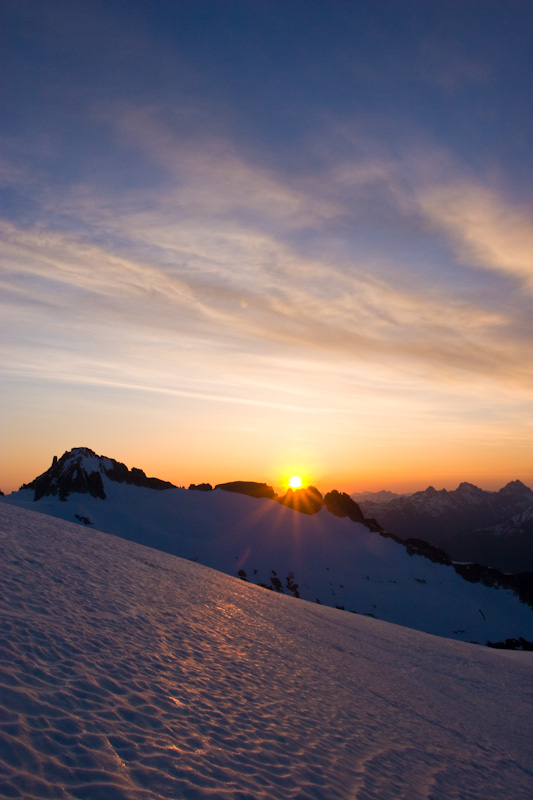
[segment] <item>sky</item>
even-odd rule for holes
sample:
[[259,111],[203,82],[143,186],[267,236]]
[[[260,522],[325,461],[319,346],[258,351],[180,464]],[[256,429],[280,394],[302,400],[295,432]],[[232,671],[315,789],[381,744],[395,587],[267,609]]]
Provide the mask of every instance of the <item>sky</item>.
[[53,456],[82,445],[179,485],[245,479],[280,485],[293,473],[324,490],[455,488],[462,479],[493,490],[516,478],[533,485],[532,383],[533,189],[532,43],[533,5],[529,0],[440,2],[217,0],[143,2],[139,0],[3,0],[0,10],[1,135],[0,352],[0,488],[7,493],[47,469]]

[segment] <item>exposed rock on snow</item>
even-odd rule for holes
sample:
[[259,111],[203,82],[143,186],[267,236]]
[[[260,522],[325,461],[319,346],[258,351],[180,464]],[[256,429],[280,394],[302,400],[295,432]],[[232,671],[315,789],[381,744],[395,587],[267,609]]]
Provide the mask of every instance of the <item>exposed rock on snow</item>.
[[324,505],[324,500],[320,492],[313,486],[293,490],[290,487],[287,491],[286,494],[278,499],[280,503],[301,513],[312,515],[318,513]]
[[352,521],[364,523],[365,518],[359,506],[350,496],[345,493],[341,493],[336,490],[328,492],[325,496],[324,501],[330,513],[340,517],[349,517]]
[[75,448],[64,453],[59,460],[54,456],[51,467],[31,482],[23,485],[20,489],[33,489],[35,501],[47,496],[58,496],[60,500],[65,500],[72,493],[86,493],[95,498],[105,499],[106,495],[102,479],[103,475],[115,482],[161,490],[175,487],[169,482],[147,477],[143,471],[137,468],[128,469],[124,464],[108,458],[96,455],[90,448]]
[[520,564],[524,568],[533,569],[533,502],[510,518],[491,526],[475,529],[472,535],[473,540],[478,546],[481,541],[490,559],[492,551],[496,551],[493,557],[496,562],[501,561],[500,551],[505,550],[506,563],[515,565]]

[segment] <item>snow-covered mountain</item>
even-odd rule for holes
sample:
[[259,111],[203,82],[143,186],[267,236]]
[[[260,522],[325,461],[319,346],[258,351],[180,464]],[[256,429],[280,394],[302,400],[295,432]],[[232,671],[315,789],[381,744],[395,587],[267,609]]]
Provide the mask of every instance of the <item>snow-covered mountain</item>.
[[387,490],[381,490],[379,491],[375,491],[355,492],[350,495],[357,503],[372,502],[379,504],[387,503],[400,497],[409,496],[408,494],[400,494]]
[[524,510],[505,521],[486,528],[476,530],[474,533],[485,536],[505,537],[507,538],[511,537],[524,536],[533,541],[533,502],[524,509]]
[[453,560],[478,562],[507,572],[533,571],[533,530],[522,516],[530,514],[533,506],[533,491],[519,481],[513,481],[497,492],[484,491],[469,483],[461,483],[455,491],[436,490],[432,487],[409,496],[396,497],[385,504],[362,500],[360,504],[365,514],[378,517],[385,529],[402,538],[415,537],[426,541],[444,550]]
[[103,477],[114,483],[120,483],[159,490],[175,488],[172,483],[154,478],[148,478],[143,470],[136,468],[130,469],[124,464],[113,459],[98,455],[87,447],[79,447],[66,452],[59,459],[55,456],[49,469],[29,483],[22,486],[22,490],[33,489],[35,501],[47,496],[54,496],[63,501],[73,493],[86,493],[95,498],[105,499],[106,495],[103,483]]
[[457,800],[471,798],[527,800],[533,792],[531,653],[511,653],[445,639],[272,593],[193,563],[95,531],[1,503],[0,508],[0,559],[2,564],[0,690],[0,797],[68,800],[164,800],[168,798],[247,800],[281,797],[291,800]]
[[[519,598],[531,601],[531,586],[526,582],[463,565],[455,566],[423,543],[407,545],[374,531],[347,515],[342,495],[330,492],[330,511],[325,504],[315,513],[302,513],[276,500],[217,489],[213,491],[193,491],[176,488],[155,488],[116,480],[116,462],[79,448],[54,461],[49,473],[52,494],[43,494],[43,475],[19,491],[1,499],[2,504],[17,505],[84,525],[89,539],[94,528],[191,560],[276,591],[440,635],[480,643],[533,641],[533,609]],[[59,478],[66,473],[70,492]],[[121,476],[130,474],[126,467],[119,471]]]

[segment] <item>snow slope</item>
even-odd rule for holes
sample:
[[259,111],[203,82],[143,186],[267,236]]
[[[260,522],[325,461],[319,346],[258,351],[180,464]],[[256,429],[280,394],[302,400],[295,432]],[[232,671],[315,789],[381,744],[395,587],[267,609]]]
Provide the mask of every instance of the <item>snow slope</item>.
[[533,642],[533,611],[510,591],[467,582],[448,566],[434,563],[418,555],[410,555],[404,546],[346,518],[335,517],[324,508],[312,517],[267,499],[258,499],[222,491],[202,492],[173,488],[162,491],[115,482],[103,475],[106,500],[75,492],[64,501],[50,495],[33,502],[34,491],[23,490],[1,499],[1,504],[14,504],[72,521],[88,518],[92,524],[83,531],[90,538],[93,527],[200,563],[234,576],[243,570],[245,578],[255,583],[273,586],[279,581],[284,592],[289,594],[294,584],[302,598],[352,611],[443,636],[482,643],[522,638]]
[[282,596],[166,554],[46,516],[0,504],[2,646],[0,668],[0,797],[100,800],[292,798],[330,800],[398,800],[494,798],[524,800],[533,794],[531,653],[510,653],[453,641]]

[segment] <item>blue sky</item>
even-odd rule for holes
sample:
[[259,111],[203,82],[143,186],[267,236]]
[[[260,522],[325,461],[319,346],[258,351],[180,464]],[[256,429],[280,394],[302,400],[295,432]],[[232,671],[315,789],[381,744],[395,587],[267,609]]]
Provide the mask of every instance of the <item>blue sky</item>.
[[179,483],[240,478],[271,481],[298,469],[319,485],[335,481],[339,488],[418,488],[430,482],[451,487],[464,478],[493,488],[516,476],[531,482],[531,291],[533,272],[532,192],[532,4],[528,2],[131,2],[8,2],[2,2],[1,313],[2,434],[5,460],[0,483],[5,492],[46,466],[54,452],[83,444]]

